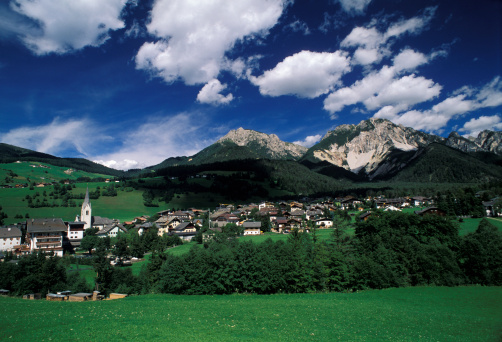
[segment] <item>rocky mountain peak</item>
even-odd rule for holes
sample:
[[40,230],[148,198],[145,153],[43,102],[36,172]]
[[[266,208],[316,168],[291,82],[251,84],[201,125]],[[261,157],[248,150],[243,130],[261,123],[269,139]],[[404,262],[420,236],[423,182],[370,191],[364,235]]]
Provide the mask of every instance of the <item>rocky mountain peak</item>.
[[266,156],[273,159],[298,159],[302,157],[308,149],[305,147],[280,140],[278,136],[274,134],[268,134],[259,132],[252,130],[248,130],[241,127],[235,130],[232,130],[223,137],[217,141],[217,143],[232,142],[239,146],[246,146],[254,150],[259,150]]
[[456,132],[451,132],[445,142],[447,146],[460,150],[464,152],[489,152],[497,154],[502,155],[502,132],[497,132],[485,130],[485,131],[480,132],[476,138],[471,137],[467,138],[462,136]]
[[393,123],[388,120],[382,119],[370,119],[361,122],[357,125],[342,125],[337,127],[332,131],[328,132],[321,142],[312,148],[313,154],[316,159],[326,161],[356,173],[362,170],[366,173],[375,173],[382,162],[389,154],[392,150],[413,151],[426,146],[433,142],[441,142],[443,138],[425,133]]

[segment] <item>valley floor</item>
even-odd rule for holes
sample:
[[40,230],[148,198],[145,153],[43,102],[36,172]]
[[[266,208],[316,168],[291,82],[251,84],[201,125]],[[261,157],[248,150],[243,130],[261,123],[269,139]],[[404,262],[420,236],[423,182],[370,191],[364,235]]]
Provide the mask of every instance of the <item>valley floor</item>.
[[500,341],[502,337],[502,287],[419,287],[366,291],[354,293],[304,294],[262,296],[256,295],[200,296],[151,295],[130,297],[121,300],[94,302],[62,302],[32,301],[15,298],[0,297],[0,328],[2,340],[23,341],[108,341],[124,340],[137,341],[162,340],[191,341],[230,341],[243,340],[288,341],[326,341],[330,340],[361,341],[379,340],[420,341]]

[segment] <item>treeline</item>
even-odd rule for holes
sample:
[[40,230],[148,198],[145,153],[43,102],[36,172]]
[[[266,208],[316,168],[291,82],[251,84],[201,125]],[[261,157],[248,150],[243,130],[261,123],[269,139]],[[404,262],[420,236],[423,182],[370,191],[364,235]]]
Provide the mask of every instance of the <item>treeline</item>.
[[[62,185],[56,183],[51,191],[44,190],[41,195],[37,190],[33,195],[26,195],[24,200],[26,200],[28,208],[53,207],[76,207],[81,205],[81,201],[78,205],[75,200],[82,200],[86,197],[84,193],[74,194],[71,191],[75,188],[75,184]],[[117,188],[114,184],[110,184],[102,189],[98,186],[95,191],[89,191],[89,199],[94,200],[99,199],[100,196],[106,196],[113,197],[117,196]]]
[[205,248],[193,247],[187,255],[175,256],[170,254],[156,256],[163,261],[156,270],[151,264],[142,275],[143,282],[147,278],[148,292],[183,294],[207,294],[256,293],[262,294],[343,291],[409,286],[453,286],[463,284],[502,285],[502,235],[496,228],[484,219],[476,232],[463,237],[458,237],[458,228],[451,221],[435,216],[423,217],[398,213],[380,213],[373,215],[368,221],[357,223],[355,236],[350,237],[343,232],[344,223],[338,220],[339,228],[329,241],[318,241],[313,233],[292,232],[287,242],[268,240],[260,245],[251,242],[239,243],[234,240],[222,239],[217,243],[208,243]]
[[4,262],[0,263],[0,287],[8,290],[15,295],[22,295],[30,293],[40,293],[44,295],[49,292],[54,292],[68,290],[75,292],[90,292],[91,288],[88,283],[75,272],[67,272],[68,263],[68,259],[61,258],[53,256],[48,256],[43,253],[34,253],[22,257],[14,261],[12,255],[7,255]]
[[[318,240],[316,229],[307,234],[294,229],[286,241],[273,242],[270,238],[259,245],[249,241],[240,243],[233,232],[218,234],[211,240],[202,240],[184,255],[174,255],[165,250],[153,235],[147,239],[153,252],[149,262],[143,266],[139,276],[134,276],[129,268],[119,268],[110,266],[105,245],[101,243],[94,252],[93,263],[99,288],[103,293],[124,292],[131,294],[163,293],[182,294],[212,294],[255,293],[260,294],[347,291],[412,286],[502,285],[502,233],[486,219],[482,220],[476,231],[462,237],[458,235],[458,226],[452,221],[441,217],[410,215],[400,213],[374,212],[367,221],[359,222],[353,227],[341,218],[335,218],[336,228],[328,240]],[[52,290],[73,284],[54,261],[46,267],[42,262],[43,257],[31,255],[20,260],[18,266],[4,262],[0,266],[0,286],[20,294],[47,288]],[[114,243],[114,255],[131,255],[125,250],[135,242],[122,237]],[[355,228],[355,235],[349,235],[344,232],[349,228]],[[38,259],[38,266],[28,267]],[[35,282],[38,278],[47,280]]]

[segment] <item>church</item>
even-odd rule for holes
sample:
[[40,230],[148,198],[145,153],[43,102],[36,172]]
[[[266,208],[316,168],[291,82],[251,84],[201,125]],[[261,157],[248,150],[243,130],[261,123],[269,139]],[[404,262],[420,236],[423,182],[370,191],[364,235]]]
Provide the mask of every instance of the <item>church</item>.
[[[89,196],[89,190],[87,186],[85,197],[81,209],[81,213],[79,217],[77,214],[75,221],[78,222],[83,223],[84,230],[90,228],[98,228],[100,232],[110,232],[106,235],[114,235],[113,232],[120,230],[127,233],[127,229],[121,225],[119,220],[111,219],[103,217],[97,216],[92,216],[92,208]],[[103,236],[103,234],[100,235],[98,231],[98,236]]]

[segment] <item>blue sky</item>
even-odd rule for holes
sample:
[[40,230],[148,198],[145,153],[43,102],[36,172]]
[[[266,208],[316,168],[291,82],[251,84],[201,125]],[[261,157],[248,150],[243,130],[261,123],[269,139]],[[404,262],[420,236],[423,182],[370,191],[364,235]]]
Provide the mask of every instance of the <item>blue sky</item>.
[[229,131],[240,127],[278,135],[281,140],[311,146],[339,124],[354,124],[373,117],[385,118],[402,125],[443,136],[454,130],[465,136],[474,136],[483,129],[502,130],[502,2],[495,0],[465,1],[422,0],[418,1],[392,0],[161,0],[154,1],[100,0],[11,0],[0,2],[0,141],[63,157],[83,157],[119,169],[150,166],[172,156],[192,155],[219,139]]

